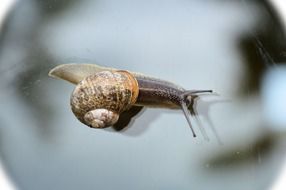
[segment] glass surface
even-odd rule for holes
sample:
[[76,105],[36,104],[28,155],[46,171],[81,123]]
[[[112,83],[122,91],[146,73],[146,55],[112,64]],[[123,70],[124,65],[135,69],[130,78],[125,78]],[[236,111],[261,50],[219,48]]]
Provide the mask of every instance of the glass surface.
[[[281,94],[285,93],[285,33],[279,17],[271,5],[263,1],[224,1],[220,0],[206,1],[193,0],[173,1],[145,1],[87,0],[83,1],[67,0],[26,0],[17,2],[5,21],[0,34],[0,106],[0,156],[8,172],[18,188],[30,190],[71,189],[169,189],[256,190],[269,189],[274,181],[284,160],[285,146],[285,121],[284,116],[286,104]],[[204,95],[197,99],[194,107],[198,115],[191,120],[198,137],[194,139],[181,110],[155,109],[147,108],[137,115],[130,126],[121,131],[93,129],[85,126],[76,119],[70,109],[69,101],[71,92],[75,86],[65,81],[49,78],[48,73],[53,67],[65,63],[94,63],[99,65],[138,72],[173,82],[187,89],[212,89],[218,94]],[[204,127],[209,140],[205,139],[198,128]]]

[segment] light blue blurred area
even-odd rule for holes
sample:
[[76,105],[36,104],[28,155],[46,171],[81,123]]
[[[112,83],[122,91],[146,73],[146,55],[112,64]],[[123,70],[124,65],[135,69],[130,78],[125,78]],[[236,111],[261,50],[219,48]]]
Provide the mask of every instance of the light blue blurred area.
[[280,67],[276,67],[270,70],[264,78],[263,93],[262,99],[264,104],[264,114],[271,125],[273,130],[277,130],[279,132],[284,132],[286,128],[286,116],[285,118],[286,112],[286,99],[285,101],[286,93],[286,69],[285,65]]
[[[284,129],[278,137],[275,129],[277,119],[269,114],[275,113],[275,100],[285,87],[274,87],[284,81],[283,70],[267,75],[265,80],[250,69],[256,62],[248,63],[239,43],[244,36],[259,37],[257,28],[266,29],[264,17],[271,20],[266,8],[254,1],[247,4],[247,8],[239,1],[127,1],[103,0],[89,1],[31,1],[20,2],[16,5],[7,22],[7,29],[2,31],[1,39],[0,64],[1,91],[0,96],[0,155],[10,175],[19,189],[139,189],[174,189],[253,190],[269,189],[278,172],[284,156]],[[188,89],[214,89],[220,96],[203,96],[198,102],[197,107],[202,124],[210,138],[210,142],[205,141],[201,134],[197,138],[193,138],[181,110],[145,109],[127,130],[120,132],[109,130],[94,130],[83,125],[73,116],[69,104],[69,99],[74,86],[64,81],[48,78],[47,72],[56,65],[70,63],[95,63],[99,65],[140,72],[174,82]],[[258,89],[251,91],[245,79],[255,77],[263,80],[262,95]],[[214,127],[224,145],[219,144],[211,127]],[[195,130],[199,133],[198,124],[193,117]],[[251,56],[260,56],[259,50]],[[263,61],[257,68],[264,68]],[[269,115],[270,119],[266,122],[265,115]],[[281,103],[285,100],[279,96]]]

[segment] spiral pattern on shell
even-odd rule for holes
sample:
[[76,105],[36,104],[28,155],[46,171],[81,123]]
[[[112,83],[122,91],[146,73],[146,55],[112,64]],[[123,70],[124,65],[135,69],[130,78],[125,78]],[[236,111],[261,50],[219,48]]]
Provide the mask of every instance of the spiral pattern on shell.
[[71,96],[70,102],[72,110],[75,116],[84,124],[91,125],[85,121],[84,116],[87,112],[98,109],[106,109],[114,112],[119,114],[128,109],[135,103],[138,96],[139,90],[137,81],[134,76],[130,73],[126,71],[102,71],[86,77],[76,86]]

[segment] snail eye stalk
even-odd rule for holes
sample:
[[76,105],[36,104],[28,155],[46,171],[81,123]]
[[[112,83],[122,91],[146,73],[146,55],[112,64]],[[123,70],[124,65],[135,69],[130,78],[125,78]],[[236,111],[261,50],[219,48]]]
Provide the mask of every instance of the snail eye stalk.
[[183,93],[183,97],[186,98],[188,96],[190,96],[199,94],[210,93],[210,94],[215,92],[212,91],[214,90],[187,90]]
[[196,137],[196,133],[195,133],[191,123],[190,119],[188,115],[189,112],[187,107],[184,101],[182,102],[181,103],[181,107],[185,117],[188,123],[193,134],[193,137]]

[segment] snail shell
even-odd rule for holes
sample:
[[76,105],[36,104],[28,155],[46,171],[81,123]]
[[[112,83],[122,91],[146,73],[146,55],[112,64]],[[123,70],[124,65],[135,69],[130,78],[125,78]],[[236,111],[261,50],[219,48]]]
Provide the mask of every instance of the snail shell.
[[72,110],[75,116],[83,123],[91,127],[96,128],[102,128],[110,126],[116,123],[119,117],[120,113],[129,109],[133,105],[134,105],[137,99],[139,91],[138,83],[134,76],[130,73],[126,71],[101,71],[86,77],[76,86],[71,96],[70,102]]

